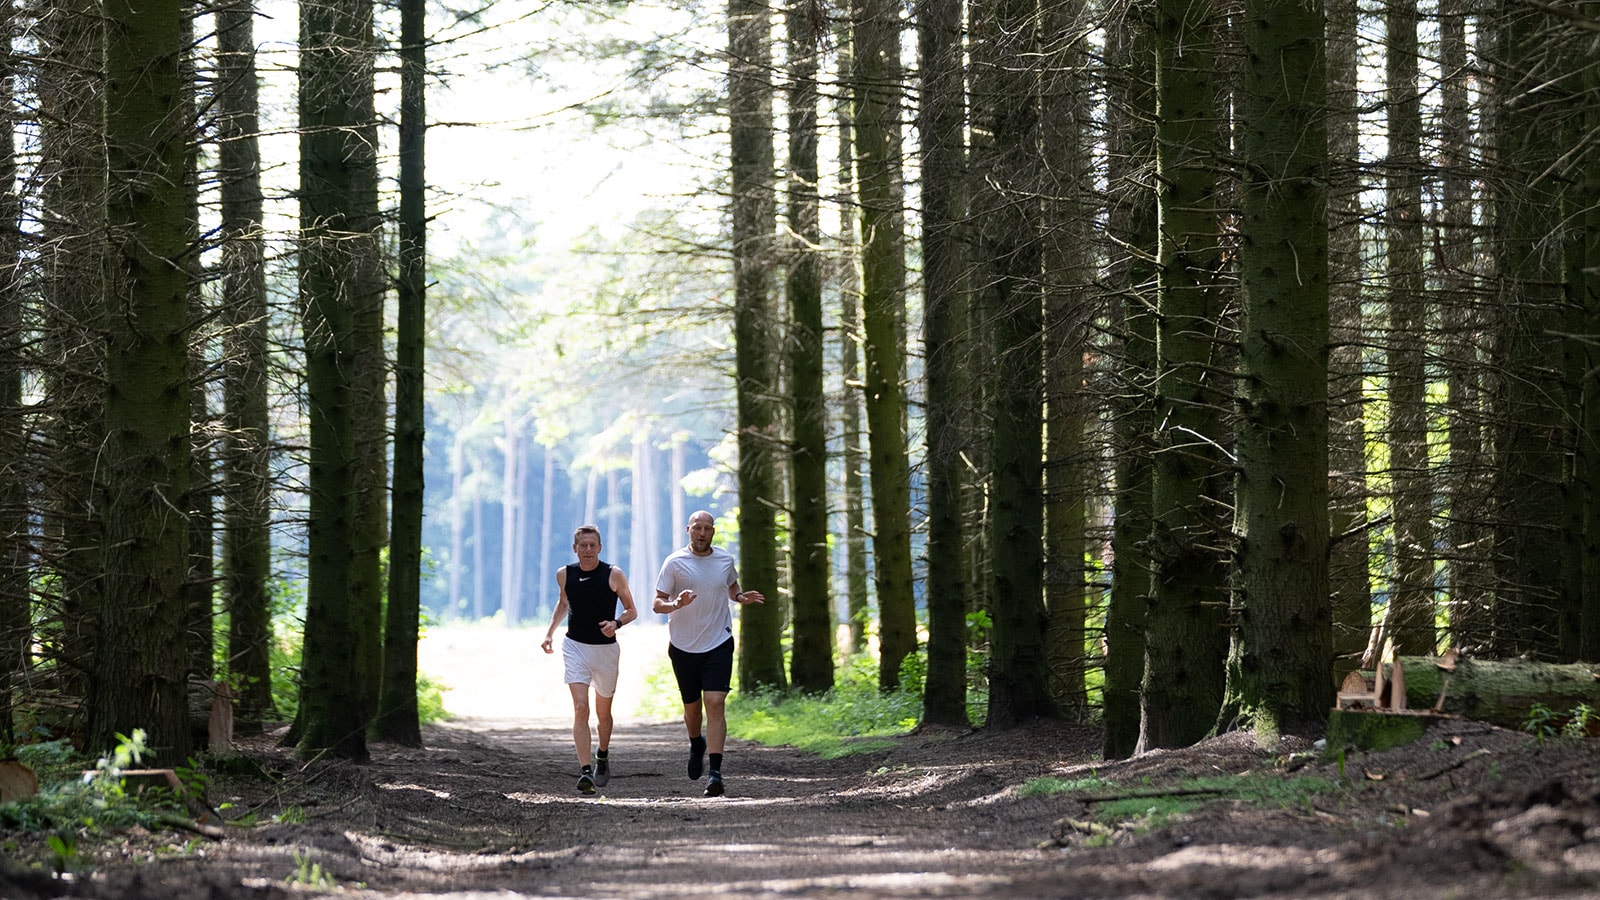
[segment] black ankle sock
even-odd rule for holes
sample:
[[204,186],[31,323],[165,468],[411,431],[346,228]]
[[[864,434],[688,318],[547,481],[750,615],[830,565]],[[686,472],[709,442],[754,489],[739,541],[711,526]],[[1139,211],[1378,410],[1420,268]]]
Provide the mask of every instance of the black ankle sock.
[[588,774],[592,772],[592,766],[588,765],[582,765],[581,768],[581,774]]
[[711,771],[720,772],[723,753],[709,753],[709,768]]
[[596,751],[596,757],[599,759],[608,759],[608,750],[602,749]]

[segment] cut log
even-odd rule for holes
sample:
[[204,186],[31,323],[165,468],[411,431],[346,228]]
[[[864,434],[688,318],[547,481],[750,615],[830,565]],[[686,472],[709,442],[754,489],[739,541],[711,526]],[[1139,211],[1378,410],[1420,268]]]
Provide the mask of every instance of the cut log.
[[0,803],[13,803],[29,798],[37,794],[39,787],[38,778],[29,766],[17,759],[0,760]]
[[233,700],[231,691],[225,682],[210,680],[192,679],[188,684],[188,716],[192,741],[196,747],[205,747],[217,754],[226,754],[233,751]]
[[1557,715],[1553,725],[1560,728],[1578,705],[1586,705],[1600,714],[1600,666],[1588,663],[1558,664],[1519,660],[1481,660],[1469,658],[1401,657],[1396,661],[1403,667],[1406,705],[1416,709],[1427,709],[1518,730],[1530,719],[1530,710],[1539,703]]
[[1327,728],[1325,757],[1336,755],[1340,750],[1351,749],[1367,751],[1379,751],[1413,742],[1421,738],[1429,728],[1446,721],[1460,721],[1457,717],[1436,715],[1412,710],[1387,711],[1383,710],[1336,709],[1331,711]]

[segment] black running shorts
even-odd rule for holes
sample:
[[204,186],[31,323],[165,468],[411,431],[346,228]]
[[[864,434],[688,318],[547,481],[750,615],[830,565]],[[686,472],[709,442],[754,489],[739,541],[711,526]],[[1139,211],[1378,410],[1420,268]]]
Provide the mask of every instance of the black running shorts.
[[684,705],[700,702],[703,692],[730,692],[734,653],[734,639],[730,636],[724,643],[709,651],[701,653],[689,653],[669,644],[669,656]]

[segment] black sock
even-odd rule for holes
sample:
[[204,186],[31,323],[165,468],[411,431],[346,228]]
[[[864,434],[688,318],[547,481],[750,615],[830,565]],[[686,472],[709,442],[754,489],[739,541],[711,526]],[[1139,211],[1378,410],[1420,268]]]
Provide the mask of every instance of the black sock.
[[703,756],[706,746],[706,742],[703,736],[695,736],[690,738],[690,754],[687,766],[687,774],[690,779],[697,779],[701,776],[703,767]]
[[596,757],[603,760],[608,758],[608,750],[604,749],[596,750]]
[[709,753],[709,769],[713,772],[720,772],[723,753]]
[[582,765],[581,768],[581,774],[590,774],[592,771],[592,767],[589,765]]

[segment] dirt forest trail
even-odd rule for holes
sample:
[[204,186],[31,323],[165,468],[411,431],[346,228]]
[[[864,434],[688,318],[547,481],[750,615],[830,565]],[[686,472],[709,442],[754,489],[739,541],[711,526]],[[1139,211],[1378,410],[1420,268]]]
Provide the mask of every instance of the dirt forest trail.
[[[1045,753],[1030,767],[988,770],[966,759],[933,766],[886,765],[879,757],[830,762],[787,748],[768,748],[732,738],[724,764],[729,793],[720,799],[703,797],[703,782],[686,778],[684,726],[642,712],[646,681],[665,672],[666,628],[645,624],[624,630],[610,782],[593,798],[576,793],[570,695],[561,681],[560,655],[539,651],[544,628],[509,630],[484,626],[436,629],[422,642],[420,668],[444,682],[451,723],[430,729],[422,751],[378,747],[369,774],[379,788],[373,822],[392,841],[334,854],[324,866],[340,884],[363,883],[372,896],[400,896],[419,891],[457,897],[554,896],[640,898],[849,894],[882,897],[1014,895],[997,889],[1041,863],[1035,844],[1049,825],[1049,805],[1041,802],[1029,828],[1002,825],[1002,817],[983,810],[1007,784],[1046,772]],[[402,885],[385,884],[403,872]]]
[[[570,705],[557,657],[540,652],[543,623],[532,629],[451,626],[432,630],[421,645],[421,669],[451,687],[445,705],[457,718],[425,729],[423,748],[373,743],[371,762],[302,761],[272,733],[240,739],[248,771],[212,780],[206,794],[232,824],[214,841],[180,831],[146,831],[97,850],[70,880],[0,864],[0,900],[86,897],[121,900],[292,900],[313,896],[444,900],[788,898],[1405,898],[1409,900],[1600,897],[1600,741],[1548,741],[1464,719],[1425,742],[1334,761],[1316,756],[1304,735],[1266,752],[1241,731],[1119,762],[1100,759],[1097,727],[1042,720],[1012,730],[925,731],[837,760],[731,738],[724,763],[727,796],[709,798],[685,773],[686,742],[681,722],[646,713],[646,685],[664,671],[665,629],[634,625],[625,630],[611,781],[594,797],[577,793]],[[1290,800],[1221,796],[1169,818],[1131,827],[1157,789],[1192,789],[1200,778],[1281,788],[1313,779],[1326,790]],[[1025,785],[1045,775],[1083,784],[1073,793],[1030,793]],[[1101,800],[1133,798],[1140,810],[1098,820]]]

